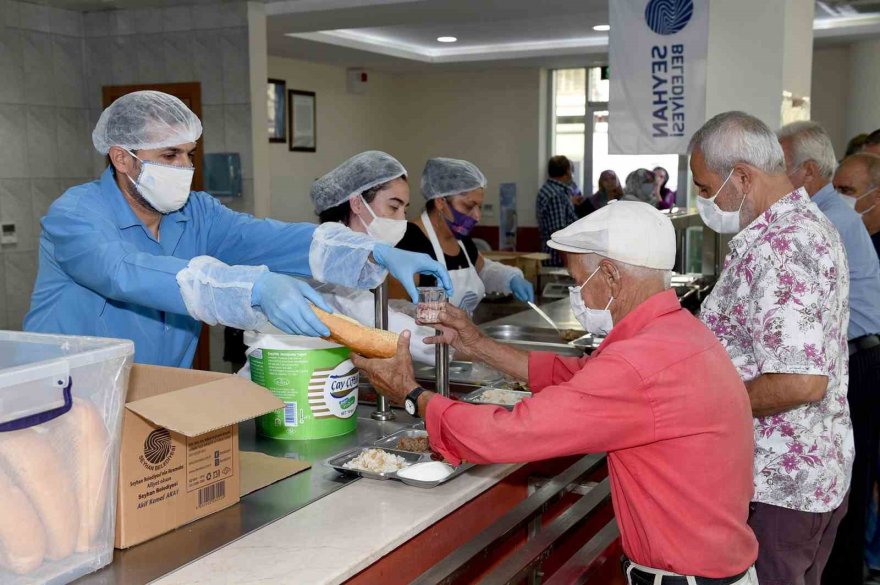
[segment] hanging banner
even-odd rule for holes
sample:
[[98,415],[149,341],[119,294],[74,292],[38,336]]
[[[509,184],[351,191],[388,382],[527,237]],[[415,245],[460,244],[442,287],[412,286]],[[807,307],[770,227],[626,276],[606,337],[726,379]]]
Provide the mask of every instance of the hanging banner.
[[609,0],[610,24],[610,89],[609,154],[686,154],[689,138],[705,121],[706,77],[706,59],[708,47],[708,0]]

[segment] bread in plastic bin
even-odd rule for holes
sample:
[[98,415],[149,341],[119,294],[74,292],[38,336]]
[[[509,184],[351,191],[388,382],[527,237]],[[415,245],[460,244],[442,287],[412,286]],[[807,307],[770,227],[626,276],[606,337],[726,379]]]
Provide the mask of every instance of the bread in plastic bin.
[[40,518],[29,497],[11,479],[4,471],[0,468],[0,568],[19,574],[31,573],[42,564],[46,551],[46,534]]

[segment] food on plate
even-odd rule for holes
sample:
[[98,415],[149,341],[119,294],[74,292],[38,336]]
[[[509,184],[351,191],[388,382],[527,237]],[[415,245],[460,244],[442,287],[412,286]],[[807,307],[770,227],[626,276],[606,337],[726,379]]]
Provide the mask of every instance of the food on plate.
[[38,514],[27,495],[0,469],[0,568],[19,574],[30,573],[41,565],[46,551],[46,534]]
[[567,342],[570,342],[580,338],[587,334],[582,330],[566,329],[560,331],[559,334],[562,339]]
[[47,434],[29,428],[0,434],[0,468],[7,472],[15,484],[28,495],[45,529],[47,540],[46,558],[54,561],[72,555],[76,544],[78,532],[79,512],[76,502],[65,462],[50,442]]
[[108,449],[110,441],[103,419],[95,407],[87,401],[75,398],[72,409],[60,419],[68,429],[72,454],[71,463],[76,475],[77,500],[80,518],[76,548],[76,552],[85,552],[97,545],[95,541],[103,522],[108,500],[109,475],[108,470],[110,455]]
[[427,436],[419,436],[415,437],[402,437],[398,442],[396,448],[400,450],[420,453],[429,452],[430,450],[429,440]]
[[521,382],[513,380],[507,380],[496,386],[502,389],[515,391],[522,392],[530,392],[530,390],[527,385],[526,385]]
[[439,481],[444,479],[454,472],[454,468],[447,463],[436,461],[415,464],[405,469],[398,472],[398,476],[403,478],[421,481]]
[[521,401],[523,397],[509,390],[498,388],[492,388],[487,390],[477,397],[477,401],[485,403],[495,404],[508,406],[509,405],[514,405]]
[[364,326],[354,319],[338,313],[328,313],[316,307],[311,307],[319,318],[332,333],[328,339],[345,346],[357,353],[369,358],[390,358],[396,354],[398,337],[396,333]]
[[371,449],[363,449],[358,456],[342,465],[344,468],[349,469],[369,472],[378,474],[385,473],[392,473],[410,465],[403,457],[385,451],[381,449]]

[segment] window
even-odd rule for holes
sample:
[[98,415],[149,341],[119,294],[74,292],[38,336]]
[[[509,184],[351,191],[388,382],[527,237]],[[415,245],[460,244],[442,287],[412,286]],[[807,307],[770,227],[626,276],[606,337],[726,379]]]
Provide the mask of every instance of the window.
[[667,187],[673,190],[677,190],[679,155],[609,155],[608,150],[608,105],[610,88],[608,67],[598,67],[552,70],[552,106],[551,141],[552,155],[562,154],[568,157],[574,164],[574,177],[585,194],[598,191],[598,177],[603,170],[610,169],[615,171],[623,185],[628,174],[639,168],[652,169],[660,165],[667,170],[670,178]]

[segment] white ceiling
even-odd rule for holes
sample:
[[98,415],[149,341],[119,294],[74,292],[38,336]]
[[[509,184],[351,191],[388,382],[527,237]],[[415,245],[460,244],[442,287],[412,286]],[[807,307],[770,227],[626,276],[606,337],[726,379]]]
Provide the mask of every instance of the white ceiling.
[[[420,0],[281,0],[267,2],[270,55],[388,71],[512,66],[568,67],[607,62],[607,34],[592,31],[594,25],[608,23],[608,0]],[[826,0],[816,4],[815,36],[817,44],[840,44],[880,35],[880,0]],[[444,44],[436,41],[437,36],[457,36],[458,43]]]

